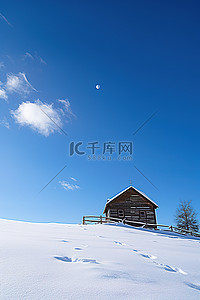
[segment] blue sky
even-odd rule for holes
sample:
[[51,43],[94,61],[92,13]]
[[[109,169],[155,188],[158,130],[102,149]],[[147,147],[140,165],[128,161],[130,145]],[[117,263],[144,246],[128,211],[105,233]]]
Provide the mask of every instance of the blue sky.
[[[199,173],[199,154],[200,150],[199,133],[200,128],[199,113],[200,107],[199,96],[200,62],[199,58],[200,44],[199,1],[193,1],[58,1],[2,1],[0,11],[0,34],[1,38],[0,57],[0,128],[1,140],[0,155],[1,159],[0,178],[1,182],[0,197],[0,217],[4,218],[40,222],[81,222],[83,215],[102,213],[106,199],[112,196],[128,186],[131,179],[133,185],[144,192],[160,206],[157,212],[159,222],[169,224],[173,223],[175,210],[180,200],[192,200],[195,208],[200,211]],[[133,145],[133,161],[88,161],[87,156],[69,155],[69,145],[72,141],[77,142],[82,141],[85,148],[88,142],[98,141],[101,146],[105,142],[131,141]],[[157,110],[156,114],[136,135],[132,134]],[[39,192],[66,164],[65,168],[40,194]],[[69,136],[64,135],[54,123],[43,112],[44,110]],[[158,188],[158,190],[135,169],[134,165]],[[102,85],[98,91],[95,87],[96,83]]]

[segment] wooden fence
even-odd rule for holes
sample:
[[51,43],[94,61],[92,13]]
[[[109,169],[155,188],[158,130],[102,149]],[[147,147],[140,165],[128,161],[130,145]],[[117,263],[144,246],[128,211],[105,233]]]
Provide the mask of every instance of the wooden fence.
[[159,230],[159,228],[164,228],[164,230],[171,231],[185,235],[190,235],[198,237],[200,237],[200,233],[195,232],[188,230],[179,228],[171,225],[153,224],[135,221],[132,221],[125,218],[123,220],[118,218],[109,217],[97,216],[83,216],[83,220],[82,224],[84,225],[89,224],[95,223],[94,224],[113,223],[121,223],[134,226],[145,228],[151,228],[157,230]]

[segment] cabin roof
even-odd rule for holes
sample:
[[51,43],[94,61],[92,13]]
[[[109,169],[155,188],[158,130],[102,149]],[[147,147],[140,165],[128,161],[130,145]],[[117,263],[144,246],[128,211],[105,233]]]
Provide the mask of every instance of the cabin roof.
[[110,199],[108,199],[106,205],[105,204],[104,214],[108,205],[109,204],[118,197],[127,191],[132,188],[134,190],[139,194],[143,196],[145,198],[150,202],[152,203],[155,208],[158,208],[158,205],[153,201],[144,193],[132,186],[130,186],[120,192]]

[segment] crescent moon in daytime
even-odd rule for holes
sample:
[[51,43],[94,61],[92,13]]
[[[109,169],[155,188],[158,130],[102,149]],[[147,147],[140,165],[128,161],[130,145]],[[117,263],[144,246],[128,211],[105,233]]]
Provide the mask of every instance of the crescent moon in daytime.
[[96,84],[95,88],[98,90],[99,90],[101,86],[99,85],[101,84]]

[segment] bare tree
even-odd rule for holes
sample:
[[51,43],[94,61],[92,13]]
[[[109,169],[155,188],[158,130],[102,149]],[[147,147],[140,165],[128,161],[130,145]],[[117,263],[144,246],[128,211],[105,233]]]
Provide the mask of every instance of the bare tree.
[[191,230],[197,232],[199,229],[199,224],[197,218],[197,213],[193,208],[191,205],[191,201],[181,201],[179,204],[179,206],[176,211],[175,219],[177,227],[182,229]]

